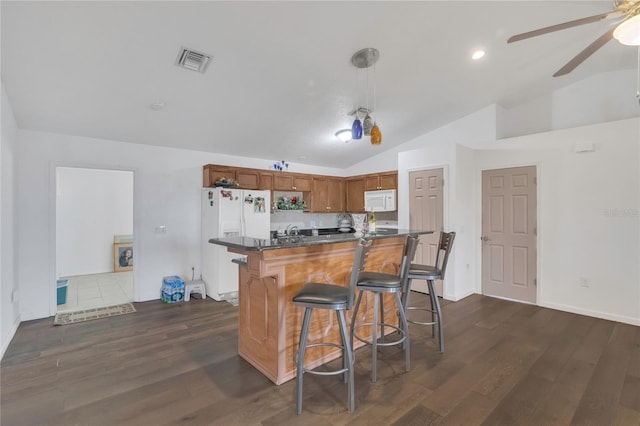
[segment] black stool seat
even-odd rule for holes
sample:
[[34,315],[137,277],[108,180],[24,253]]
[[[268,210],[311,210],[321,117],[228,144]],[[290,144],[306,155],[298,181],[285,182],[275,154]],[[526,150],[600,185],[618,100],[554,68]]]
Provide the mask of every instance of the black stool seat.
[[[442,273],[441,269],[437,268],[433,266],[416,264],[411,264],[410,269],[410,274],[415,277],[412,279],[425,279],[423,280],[432,279],[440,279]],[[420,278],[417,277],[419,274]]]
[[386,287],[393,288],[399,288],[402,284],[400,276],[381,273],[365,271],[361,274],[357,284],[358,288],[367,287],[378,287],[382,288]]
[[[294,303],[309,303],[319,305],[329,305],[324,308],[339,309],[346,309],[350,294],[350,289],[347,287],[342,287],[330,284],[320,283],[306,283],[302,288],[292,299]],[[322,306],[316,306],[320,308]]]

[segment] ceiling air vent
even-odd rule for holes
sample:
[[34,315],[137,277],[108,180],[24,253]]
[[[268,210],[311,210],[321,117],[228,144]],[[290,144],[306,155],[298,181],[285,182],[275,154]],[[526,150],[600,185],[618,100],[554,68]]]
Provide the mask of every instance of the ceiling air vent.
[[209,64],[212,59],[212,55],[208,55],[200,52],[182,47],[180,51],[175,64],[183,68],[198,72],[203,73],[205,72]]

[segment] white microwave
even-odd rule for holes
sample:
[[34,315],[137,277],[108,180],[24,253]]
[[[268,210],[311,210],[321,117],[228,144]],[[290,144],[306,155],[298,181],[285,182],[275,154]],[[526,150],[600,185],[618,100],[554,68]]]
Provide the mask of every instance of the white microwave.
[[391,190],[364,191],[365,205],[365,211],[372,211],[377,212],[392,211],[396,210],[396,189],[389,189]]

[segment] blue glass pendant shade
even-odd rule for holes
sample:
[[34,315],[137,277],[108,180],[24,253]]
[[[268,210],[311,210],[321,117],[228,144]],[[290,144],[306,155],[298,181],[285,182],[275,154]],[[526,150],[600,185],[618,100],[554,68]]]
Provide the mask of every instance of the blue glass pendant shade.
[[356,116],[356,118],[353,123],[352,128],[352,138],[353,140],[357,140],[362,139],[363,130],[361,121]]

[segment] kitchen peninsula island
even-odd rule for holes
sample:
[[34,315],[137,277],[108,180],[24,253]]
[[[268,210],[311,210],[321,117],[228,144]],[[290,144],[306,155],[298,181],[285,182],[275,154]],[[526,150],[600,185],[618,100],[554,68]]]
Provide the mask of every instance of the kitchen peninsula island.
[[[209,239],[209,243],[226,246],[228,251],[240,255],[233,261],[239,264],[239,318],[238,345],[239,355],[250,363],[277,385],[296,377],[292,357],[298,346],[303,310],[295,307],[291,299],[306,282],[320,282],[346,286],[348,284],[358,238],[353,234],[316,236],[294,236],[267,240],[242,237],[217,238]],[[374,240],[365,270],[397,274],[399,269],[405,238],[407,234],[427,234],[433,231],[413,230],[388,230],[363,237]],[[333,312],[317,311],[313,318],[309,335],[310,342],[319,341],[339,343],[340,339],[336,318]],[[341,351],[332,347],[314,347],[308,349],[305,359],[307,368],[313,368],[341,356]],[[357,322],[372,322],[372,300],[364,298]],[[391,294],[385,301],[385,318],[388,323],[397,322],[394,299]],[[356,340],[354,349],[364,344]],[[390,334],[394,329],[389,327],[385,331]],[[366,332],[358,333],[367,338]],[[351,320],[349,310],[346,319]]]

